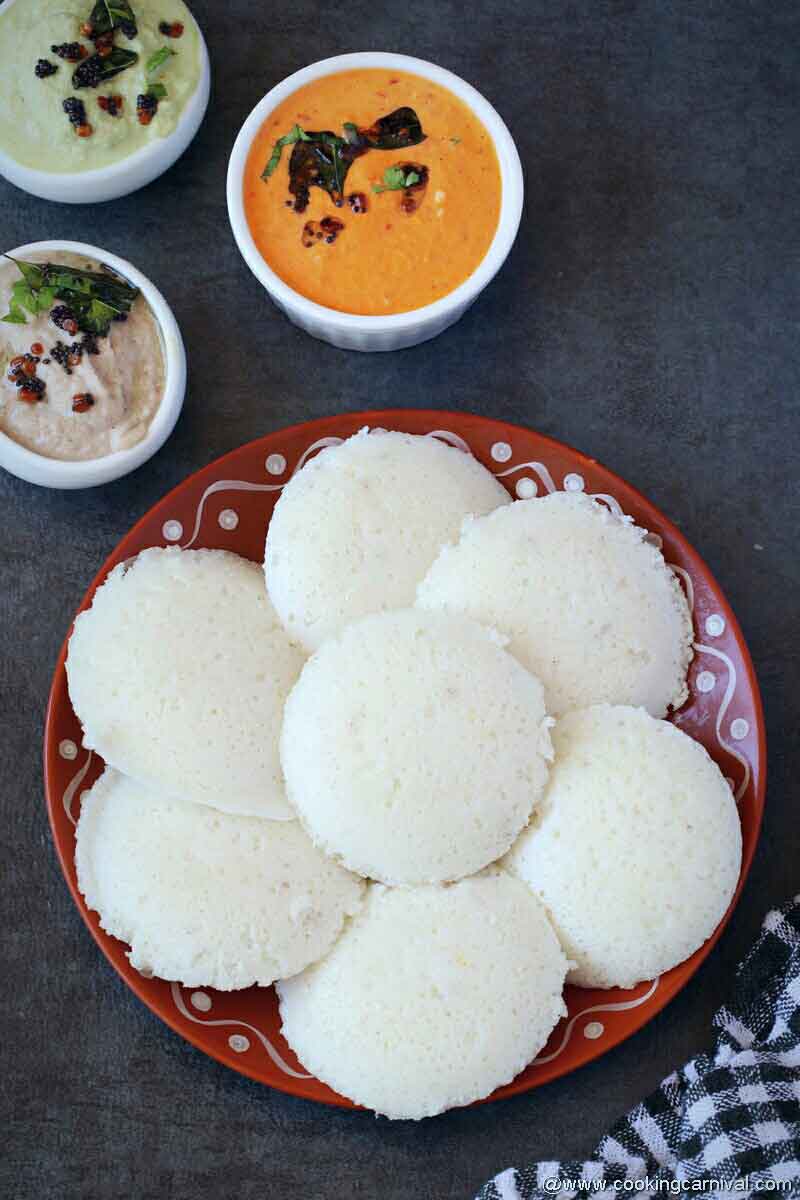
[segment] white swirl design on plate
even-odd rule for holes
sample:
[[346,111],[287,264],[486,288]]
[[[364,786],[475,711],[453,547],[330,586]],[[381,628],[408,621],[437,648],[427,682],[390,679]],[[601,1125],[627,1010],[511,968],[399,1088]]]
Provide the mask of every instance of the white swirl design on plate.
[[76,774],[73,776],[63,794],[62,801],[63,806],[66,816],[74,827],[78,823],[72,812],[72,804],[76,794],[87,774],[92,763],[93,752],[89,751],[86,761]]
[[[207,487],[203,493],[198,504],[192,534],[188,541],[183,544],[182,549],[189,549],[197,539],[201,526],[206,502],[212,495],[225,491],[264,492],[273,492],[282,490],[286,483],[262,484],[240,480],[218,480]],[[306,449],[294,468],[293,475],[301,469],[311,454],[318,450],[328,446],[341,444],[343,439],[336,437],[326,437],[318,440]]]
[[737,677],[736,669],[730,657],[719,649],[699,643],[694,643],[694,649],[697,653],[709,654],[725,664],[728,674],[727,682],[724,694],[716,715],[715,725],[717,740],[721,747],[739,762],[743,769],[743,776],[734,793],[737,802],[741,800],[748,786],[750,779],[750,765],[748,759],[738,750],[727,741],[722,732],[722,725],[736,689]]
[[681,579],[686,592],[688,605],[693,618],[694,618],[694,586],[690,574],[684,569],[674,564],[668,563],[669,568]]
[[656,978],[642,995],[631,1000],[590,1006],[580,1011],[570,1018],[564,1029],[561,1042],[555,1050],[548,1055],[540,1056],[533,1060],[533,1065],[543,1065],[555,1060],[564,1050],[568,1044],[575,1026],[578,1021],[591,1014],[620,1012],[634,1009],[642,1005],[653,996],[661,979]]
[[530,469],[534,471],[546,489],[548,493],[553,493],[558,490],[551,474],[547,467],[543,463],[536,461],[531,461],[512,466],[503,471],[495,473],[497,478],[502,478],[521,470]]
[[627,521],[632,521],[632,518],[626,517],[618,501],[611,495],[603,493],[592,494],[592,499],[603,502],[610,510],[614,515]]
[[[203,1020],[193,1014],[187,1007],[182,996],[180,983],[172,982],[169,987],[176,1007],[183,1017],[196,1024],[206,1027],[239,1027],[247,1030],[257,1038],[274,1064],[288,1076],[298,1079],[314,1078],[307,1073],[296,1071],[288,1065],[266,1036],[256,1028],[244,1020],[228,1019],[215,1019]],[[234,1035],[229,1040],[229,1045],[239,1053],[248,1048],[239,1039],[244,1035]],[[233,1045],[233,1037],[237,1037],[237,1043]]]
[[429,432],[426,436],[430,438],[435,438],[445,442],[454,447],[461,450],[466,453],[471,455],[472,451],[466,441],[458,435],[449,431],[441,430],[434,430]]

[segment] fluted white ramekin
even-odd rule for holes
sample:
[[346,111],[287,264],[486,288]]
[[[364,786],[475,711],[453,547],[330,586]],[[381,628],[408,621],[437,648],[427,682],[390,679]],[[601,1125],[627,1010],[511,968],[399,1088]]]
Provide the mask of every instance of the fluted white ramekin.
[[[442,68],[418,58],[393,53],[363,52],[330,57],[296,72],[274,87],[254,108],[239,132],[228,163],[227,196],[229,217],[236,242],[248,266],[276,304],[292,322],[310,334],[339,348],[363,351],[389,351],[409,347],[433,338],[458,320],[500,269],[516,237],[521,217],[524,190],[521,163],[511,135],[497,112],[479,92],[459,77]],[[487,254],[472,274],[450,294],[422,308],[390,316],[367,316],[343,313],[306,299],[282,280],[265,262],[250,232],[244,206],[244,176],[248,155],[254,138],[269,114],[288,96],[311,81],[330,74],[360,68],[374,68],[403,71],[426,78],[456,94],[481,121],[493,140],[499,163],[502,182],[501,212],[496,232]]]
[[[210,68],[208,52],[202,32],[198,26],[201,61],[201,73],[197,86],[188,100],[175,128],[165,137],[156,139],[129,155],[104,167],[72,172],[52,172],[30,168],[20,163],[0,148],[0,175],[19,188],[41,199],[73,204],[82,204],[104,202],[125,196],[149,184],[172,166],[188,147],[199,129],[207,108],[210,92]],[[7,7],[24,0],[4,0]]]
[[169,305],[151,281],[128,262],[95,246],[71,241],[42,241],[18,247],[7,252],[15,259],[30,255],[45,258],[63,253],[74,253],[105,264],[139,289],[152,312],[161,335],[165,369],[164,391],[158,408],[142,441],[129,448],[88,460],[66,461],[46,457],[31,451],[0,431],[0,467],[28,482],[55,489],[77,489],[91,487],[106,483],[130,473],[153,456],[170,436],[182,409],[186,387],[186,356],[180,329]]

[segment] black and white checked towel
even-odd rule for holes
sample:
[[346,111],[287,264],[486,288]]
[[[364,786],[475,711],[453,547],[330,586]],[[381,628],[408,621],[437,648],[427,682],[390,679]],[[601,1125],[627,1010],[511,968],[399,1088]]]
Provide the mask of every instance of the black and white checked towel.
[[768,913],[756,944],[738,968],[733,998],[714,1017],[715,1045],[709,1053],[700,1055],[663,1081],[660,1088],[615,1125],[586,1162],[544,1161],[522,1169],[508,1168],[484,1186],[476,1200],[538,1200],[555,1196],[563,1199],[578,1194],[600,1197],[709,1192],[744,1197],[761,1193],[800,1198],[800,895],[783,909]]

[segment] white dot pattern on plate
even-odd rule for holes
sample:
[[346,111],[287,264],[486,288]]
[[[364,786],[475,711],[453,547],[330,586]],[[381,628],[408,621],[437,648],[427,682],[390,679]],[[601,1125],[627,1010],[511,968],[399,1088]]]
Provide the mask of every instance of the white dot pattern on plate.
[[276,476],[282,474],[286,468],[286,460],[284,456],[279,454],[272,454],[266,459],[265,466],[268,473]]
[[232,1034],[228,1040],[229,1046],[237,1053],[245,1053],[250,1047],[250,1041],[246,1036],[238,1034]]
[[220,512],[218,519],[218,523],[223,530],[230,531],[235,530],[239,522],[238,514],[232,509],[225,509]]
[[194,1008],[202,1012],[208,1012],[212,1007],[212,1001],[208,994],[202,991],[196,991],[191,994],[190,1000]]
[[708,635],[712,637],[718,637],[722,635],[725,630],[725,620],[720,614],[714,613],[707,617],[705,623],[705,630]]
[[175,542],[179,540],[183,533],[183,526],[178,520],[168,520],[163,524],[162,533],[165,540],[171,542]]
[[716,683],[716,676],[710,671],[704,670],[699,673],[696,680],[697,690],[702,693],[707,693],[712,691]]
[[503,463],[508,462],[512,455],[512,447],[506,442],[496,442],[491,449],[491,456],[496,462]]
[[528,477],[524,477],[517,482],[516,487],[516,493],[519,499],[529,499],[534,497],[537,492],[537,486],[534,480]]
[[77,756],[78,752],[78,748],[75,742],[69,739],[63,739],[59,745],[59,752],[62,758],[69,761],[74,760]]
[[743,718],[737,718],[731,723],[730,732],[733,739],[737,741],[741,741],[748,735],[750,727],[748,721]]
[[584,1027],[584,1037],[591,1040],[595,1040],[601,1037],[604,1032],[604,1025],[598,1021],[591,1021]]
[[564,477],[564,488],[566,491],[575,492],[583,491],[585,487],[585,483],[584,479],[580,474],[574,473],[570,473]]

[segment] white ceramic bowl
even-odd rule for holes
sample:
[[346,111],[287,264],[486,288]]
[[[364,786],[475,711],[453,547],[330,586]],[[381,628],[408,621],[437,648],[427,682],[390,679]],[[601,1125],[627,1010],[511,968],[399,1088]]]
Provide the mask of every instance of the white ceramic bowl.
[[[125,196],[147,185],[166,171],[186,150],[199,129],[207,108],[210,92],[210,67],[207,46],[198,25],[201,60],[201,74],[197,87],[189,99],[174,130],[164,138],[160,138],[123,159],[105,167],[73,173],[57,173],[33,169],[21,164],[0,148],[0,174],[22,190],[46,200],[75,204],[97,203]],[[7,9],[23,0],[5,0]]]
[[127,261],[92,245],[69,241],[42,241],[21,246],[8,252],[14,257],[29,255],[48,256],[69,252],[85,256],[107,265],[139,289],[152,311],[161,332],[165,366],[164,394],[144,439],[133,447],[98,458],[80,461],[65,461],[48,458],[31,451],[0,431],[0,466],[25,481],[47,487],[62,489],[88,488],[109,482],[133,471],[156,453],[172,432],[182,409],[186,386],[186,355],[179,327],[167,302],[153,283]]
[[[514,242],[521,217],[524,187],[520,159],[507,127],[493,107],[473,87],[451,72],[418,58],[393,53],[365,52],[330,57],[296,72],[274,87],[254,108],[239,132],[230,158],[227,181],[228,212],[234,236],[245,261],[276,304],[292,322],[310,334],[341,348],[365,351],[389,351],[409,347],[432,338],[457,321],[499,270]],[[363,316],[339,312],[305,298],[283,281],[265,262],[252,237],[244,210],[243,185],[246,162],[254,137],[270,113],[292,92],[322,76],[358,68],[380,68],[403,71],[429,79],[457,95],[483,123],[493,140],[500,167],[502,182],[501,211],[497,230],[486,256],[468,279],[448,295],[431,304],[409,312],[388,316]]]

